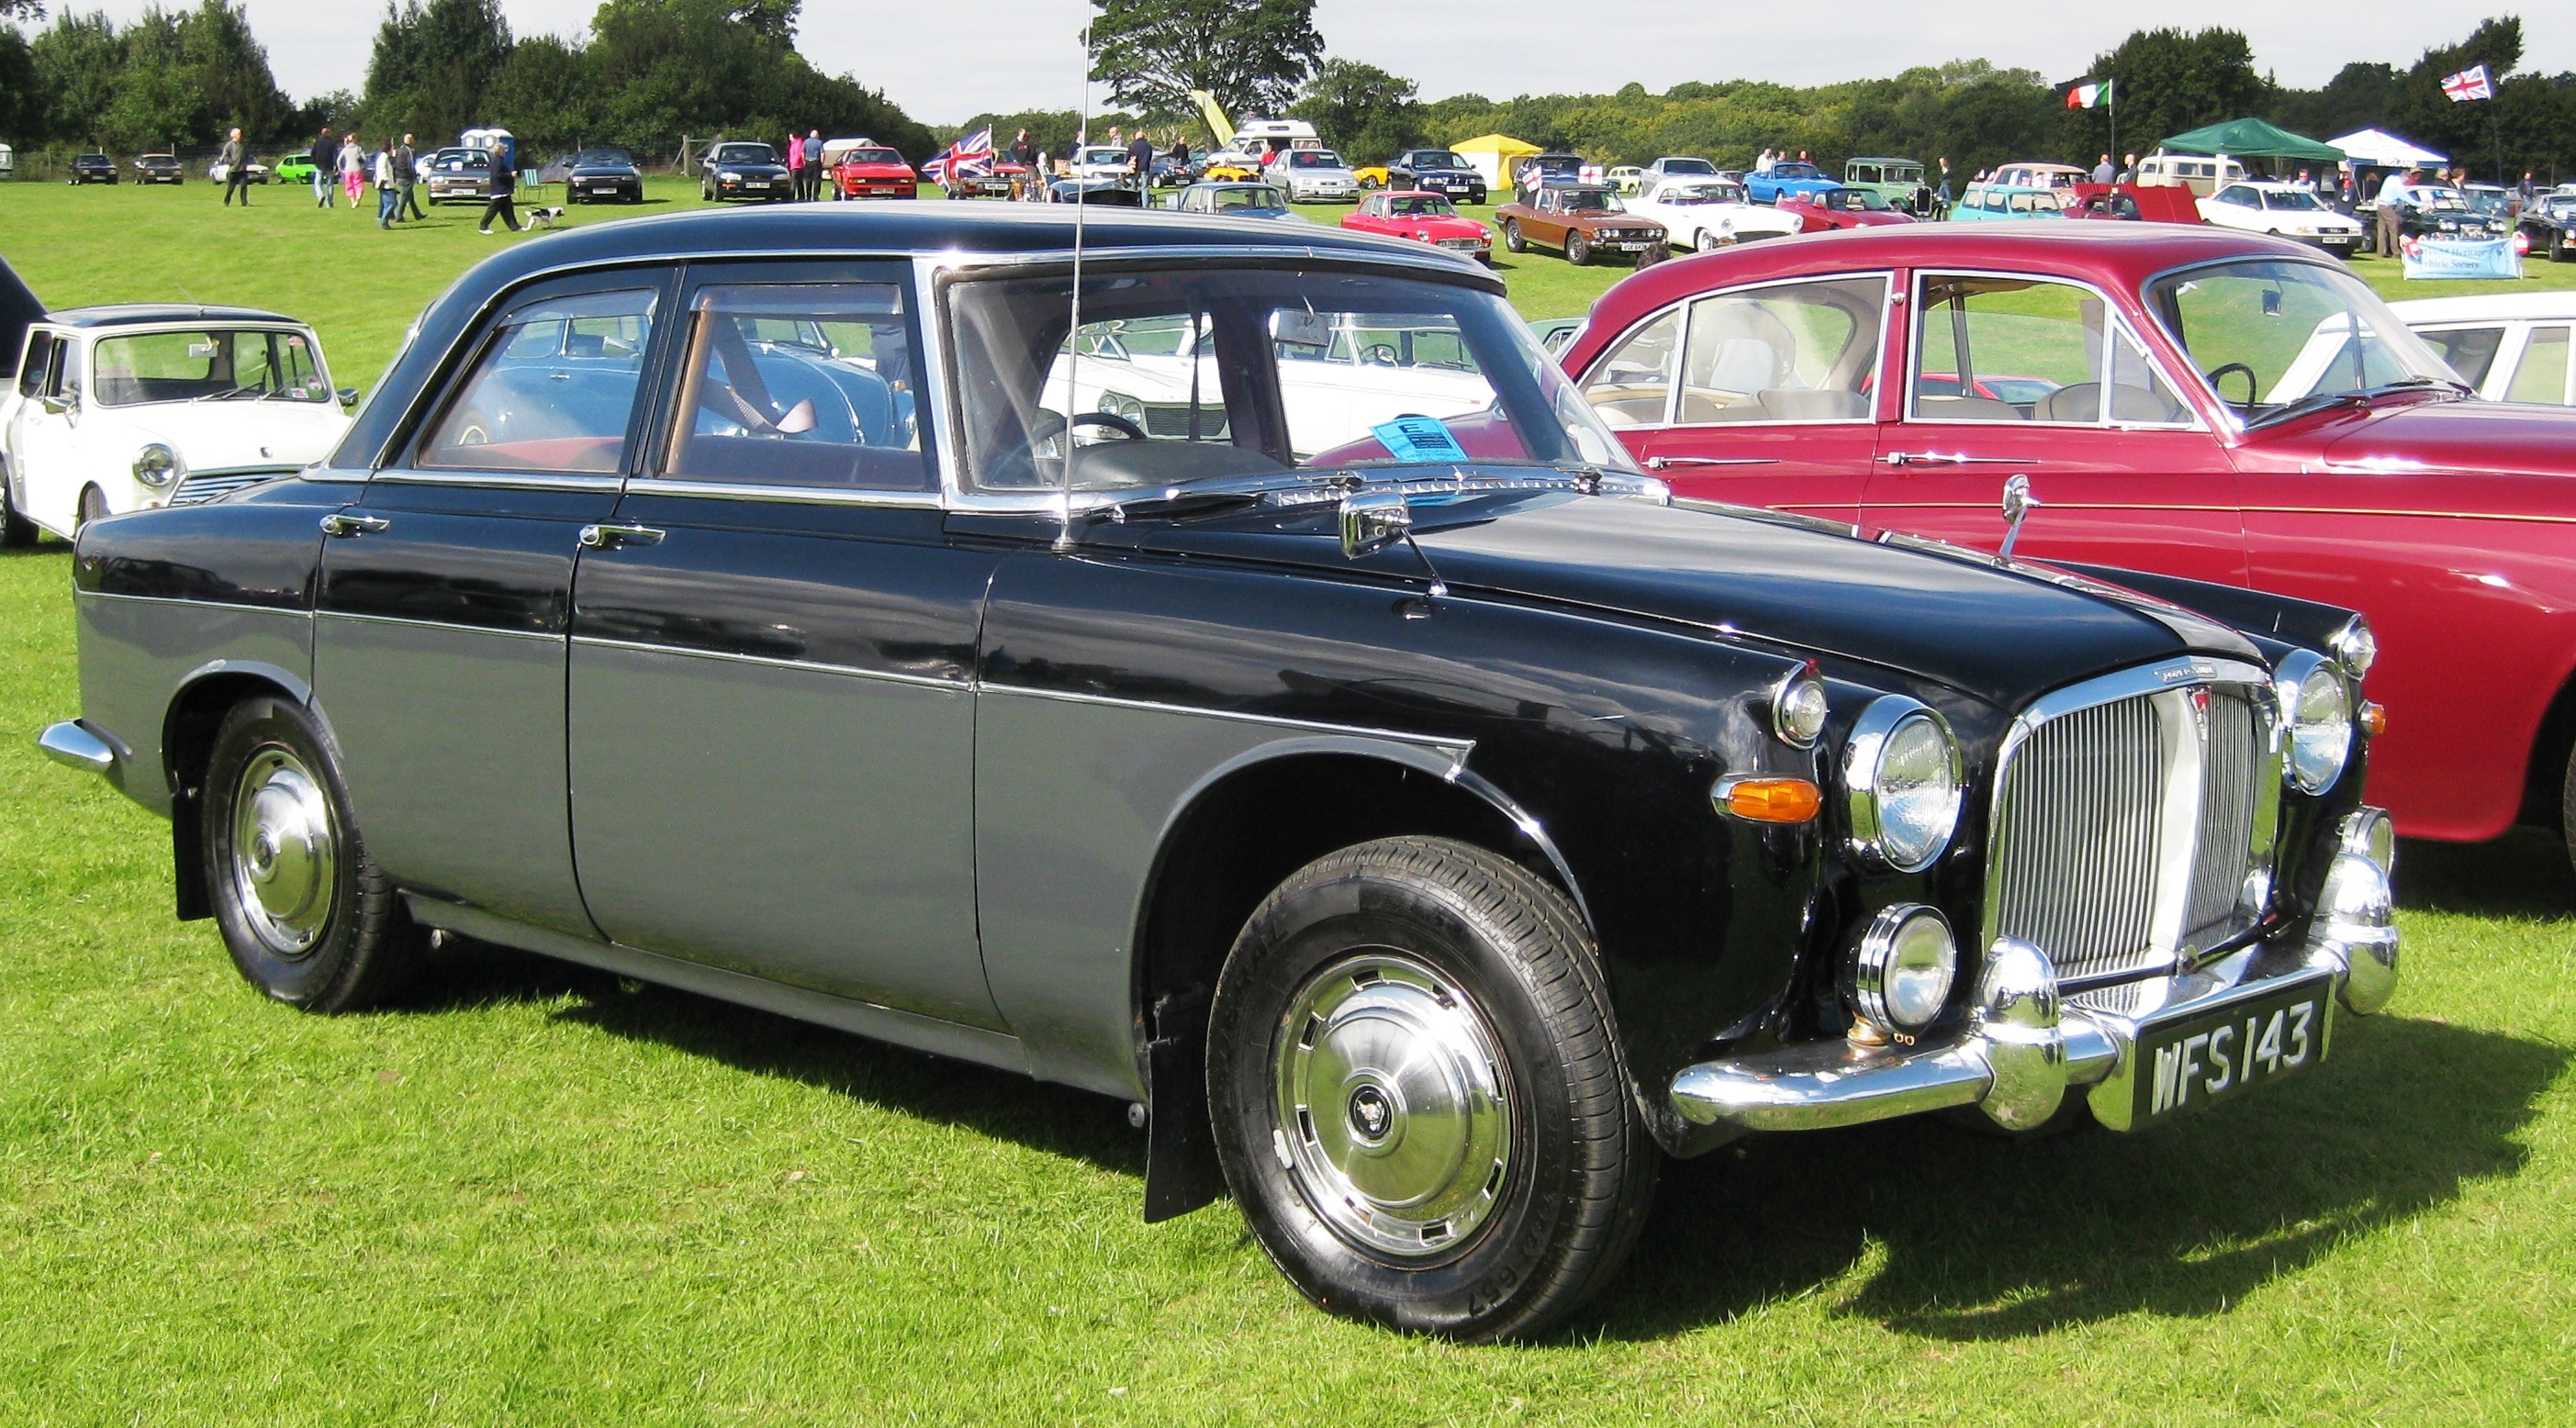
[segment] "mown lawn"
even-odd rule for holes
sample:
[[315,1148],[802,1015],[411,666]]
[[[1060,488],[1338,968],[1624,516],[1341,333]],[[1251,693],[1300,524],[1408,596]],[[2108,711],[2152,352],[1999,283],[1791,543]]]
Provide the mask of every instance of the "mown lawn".
[[[1138,1223],[1143,1144],[1115,1104],[512,953],[474,951],[396,1009],[325,1021],[262,1002],[233,975],[209,924],[171,921],[167,829],[94,781],[42,762],[27,737],[79,707],[62,545],[0,556],[0,1423],[1466,1422],[2565,1421],[2576,1384],[2576,1078],[2576,882],[2546,836],[2468,850],[2409,844],[2402,874],[2407,982],[2388,1016],[2342,1023],[2323,1072],[2152,1133],[2015,1146],[1914,1123],[1753,1141],[1672,1170],[1631,1273],[1561,1334],[1533,1346],[1463,1349],[1342,1324],[1303,1305],[1221,1204],[1157,1228]],[[412,312],[484,246],[464,209],[397,235],[272,190],[232,235],[210,187],[155,193],[0,188],[0,251],[55,303],[182,295],[273,303],[319,321],[344,380],[373,378]],[[1609,277],[1540,258],[1522,273]]]

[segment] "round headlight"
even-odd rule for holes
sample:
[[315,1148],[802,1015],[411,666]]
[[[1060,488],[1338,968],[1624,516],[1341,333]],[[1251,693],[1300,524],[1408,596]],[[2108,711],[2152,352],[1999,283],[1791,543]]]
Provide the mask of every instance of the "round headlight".
[[1771,724],[1776,737],[1795,748],[1812,748],[1823,730],[1828,713],[1826,692],[1814,662],[1786,674],[1773,688],[1770,697]]
[[1947,845],[1957,824],[1962,804],[1961,758],[1955,738],[1939,714],[1911,699],[1890,694],[1874,702],[1856,722],[1844,757],[1844,779],[1851,826],[1851,848],[1861,858],[1895,872],[1915,872],[1929,865]]
[[1946,1006],[1957,971],[1957,949],[1948,923],[1936,909],[1911,903],[1893,905],[1879,912],[1865,927],[1845,964],[1842,990],[1853,1012],[1883,1034],[1909,1036],[1931,1024]]
[[2322,657],[2303,649],[2285,658],[2275,675],[2275,686],[2290,739],[2284,774],[2298,790],[2314,794],[2334,785],[2348,761],[2353,739],[2353,710],[2343,675]]
[[1145,418],[1145,405],[1138,399],[1118,392],[1105,392],[1099,401],[1098,410],[1104,413],[1120,417],[1141,426]]
[[2356,679],[2366,676],[2378,654],[2375,637],[2364,617],[2356,615],[2330,636],[2329,646],[2345,669]]
[[179,467],[175,453],[165,444],[154,443],[144,446],[132,466],[132,474],[142,484],[157,489],[168,486],[177,476]]

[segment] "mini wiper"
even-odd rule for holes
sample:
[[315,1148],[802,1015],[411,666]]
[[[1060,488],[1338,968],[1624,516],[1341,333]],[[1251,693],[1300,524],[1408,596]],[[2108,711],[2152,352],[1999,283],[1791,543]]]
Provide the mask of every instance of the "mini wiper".
[[263,388],[247,385],[240,385],[222,391],[203,394],[190,400],[192,404],[199,402],[230,400],[246,393],[257,392],[265,392]]

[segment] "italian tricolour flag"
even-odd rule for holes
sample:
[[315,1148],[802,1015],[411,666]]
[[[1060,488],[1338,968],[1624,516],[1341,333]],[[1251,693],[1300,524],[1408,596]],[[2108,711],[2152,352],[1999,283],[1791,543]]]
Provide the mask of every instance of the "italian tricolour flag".
[[2109,105],[2113,100],[2114,81],[2106,80],[2099,83],[2079,84],[2071,87],[2066,96],[2066,106],[2071,109],[2090,109]]

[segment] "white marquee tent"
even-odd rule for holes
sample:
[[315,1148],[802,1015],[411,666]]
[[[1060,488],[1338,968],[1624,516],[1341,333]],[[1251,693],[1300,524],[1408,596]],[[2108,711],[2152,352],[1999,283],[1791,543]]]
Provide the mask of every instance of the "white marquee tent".
[[2332,146],[2344,151],[2349,161],[2356,166],[2394,168],[2428,166],[2446,163],[2446,155],[2424,149],[2400,138],[2375,129],[2366,129],[2328,141]]

